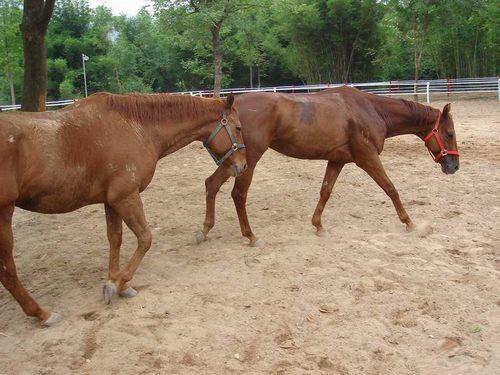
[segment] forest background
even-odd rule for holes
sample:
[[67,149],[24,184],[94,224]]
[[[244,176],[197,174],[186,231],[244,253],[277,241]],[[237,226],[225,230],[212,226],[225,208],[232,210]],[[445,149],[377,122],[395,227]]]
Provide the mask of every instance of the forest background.
[[[82,53],[89,57],[86,66],[89,92],[108,91],[117,93],[136,92],[167,92],[235,87],[248,87],[389,80],[497,76],[500,51],[498,33],[500,26],[500,2],[496,0],[259,0],[153,0],[134,17],[116,16],[106,7],[91,8],[87,0],[57,0],[47,33],[47,100],[80,98],[84,95]],[[23,13],[23,2],[19,0],[0,0],[0,104],[21,102],[23,80],[23,45],[20,27]]]

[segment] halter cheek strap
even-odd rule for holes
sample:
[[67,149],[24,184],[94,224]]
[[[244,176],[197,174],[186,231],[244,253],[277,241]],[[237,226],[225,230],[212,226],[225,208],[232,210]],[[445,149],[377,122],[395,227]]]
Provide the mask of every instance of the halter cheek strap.
[[[220,122],[207,139],[207,140],[202,143],[212,157],[216,164],[219,166],[222,164],[237,151],[246,147],[243,143],[239,143],[228,124],[227,116],[225,111],[224,111]],[[210,149],[209,145],[223,128],[225,129],[231,141],[232,145],[230,149],[219,159],[217,155]]]
[[[439,129],[440,121],[442,116],[442,112],[440,111],[436,122],[433,129],[423,139],[427,148],[428,148],[429,153],[433,159],[437,163],[443,157],[447,155],[459,155],[458,150],[447,150],[439,134]],[[428,144],[428,142],[431,138],[435,138],[437,143],[440,147],[440,151],[436,154],[432,151]]]

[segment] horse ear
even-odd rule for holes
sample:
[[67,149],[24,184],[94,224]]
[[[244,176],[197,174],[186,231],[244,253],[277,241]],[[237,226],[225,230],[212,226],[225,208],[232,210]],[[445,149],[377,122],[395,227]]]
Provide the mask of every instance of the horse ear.
[[234,102],[234,98],[235,98],[233,93],[231,93],[227,96],[226,101],[226,109],[231,109],[233,106]]
[[451,104],[449,103],[445,105],[442,112],[444,117],[445,117],[450,113],[451,109]]

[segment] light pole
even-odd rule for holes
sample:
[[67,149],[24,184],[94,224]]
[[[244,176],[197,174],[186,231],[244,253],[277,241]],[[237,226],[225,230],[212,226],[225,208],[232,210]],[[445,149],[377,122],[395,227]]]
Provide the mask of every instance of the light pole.
[[89,57],[84,54],[82,54],[83,71],[84,77],[84,81],[85,97],[87,97],[88,96],[87,81],[86,75],[85,62],[89,60]]

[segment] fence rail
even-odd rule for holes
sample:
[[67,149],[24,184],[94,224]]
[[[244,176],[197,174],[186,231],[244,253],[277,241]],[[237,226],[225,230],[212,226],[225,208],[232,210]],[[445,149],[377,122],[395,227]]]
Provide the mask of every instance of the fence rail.
[[[484,77],[482,78],[470,78],[450,79],[410,81],[391,81],[364,83],[314,84],[316,85],[284,86],[253,88],[232,88],[222,90],[221,95],[246,93],[255,92],[284,92],[288,93],[303,92],[313,92],[335,87],[348,86],[354,87],[364,91],[379,95],[394,96],[414,96],[425,97],[427,103],[431,102],[432,95],[441,94],[449,96],[457,94],[467,94],[496,93],[500,101],[500,77]],[[208,97],[213,96],[213,91],[203,90],[194,91],[176,92],[172,94]],[[73,103],[75,100],[63,100],[61,101],[50,101],[45,105],[49,108],[65,106]],[[5,105],[0,107],[1,110],[6,111],[19,109],[21,105]]]
[[[335,87],[348,86],[355,87],[361,90],[375,94],[391,96],[425,96],[427,102],[430,103],[432,94],[443,94],[447,95],[460,94],[485,93],[497,93],[500,101],[500,79],[497,77],[486,77],[483,78],[447,79],[435,80],[405,81],[391,81],[364,83],[319,84],[315,85],[291,86],[268,87],[254,88],[235,88],[222,90],[221,94],[226,95],[230,93],[238,94],[252,92],[312,92]],[[213,91],[185,91],[177,94],[201,96],[211,96]]]

